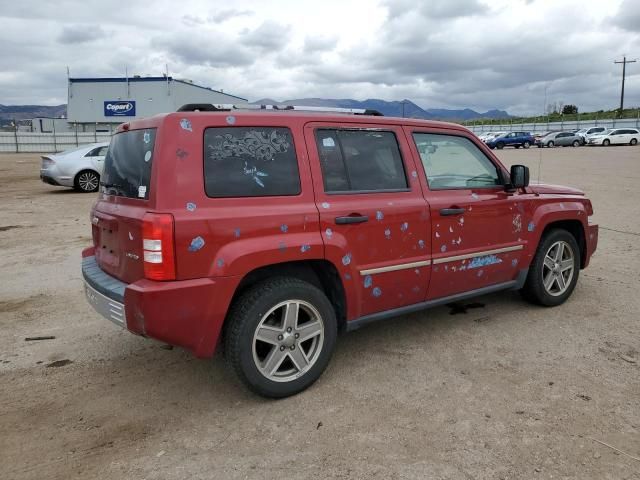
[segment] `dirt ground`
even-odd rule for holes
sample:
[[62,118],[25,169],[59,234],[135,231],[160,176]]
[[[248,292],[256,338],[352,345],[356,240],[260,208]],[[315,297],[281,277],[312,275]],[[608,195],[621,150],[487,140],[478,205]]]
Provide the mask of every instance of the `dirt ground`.
[[[39,156],[0,154],[0,479],[239,479],[252,478],[579,479],[640,479],[640,462],[599,443],[603,442],[640,458],[640,273],[640,147],[500,150],[504,162],[530,165],[534,180],[542,158],[541,181],[581,186],[591,197],[601,229],[599,247],[588,270],[582,271],[575,293],[565,305],[552,309],[530,306],[513,291],[479,298],[482,306],[454,315],[448,306],[378,323],[339,338],[334,358],[320,381],[300,395],[277,402],[250,395],[237,381],[220,357],[201,361],[178,349],[169,350],[155,342],[131,335],[98,316],[83,298],[80,268],[80,249],[90,243],[89,209],[95,197],[43,184],[38,180]],[[29,336],[55,336],[52,340],[24,341]]]

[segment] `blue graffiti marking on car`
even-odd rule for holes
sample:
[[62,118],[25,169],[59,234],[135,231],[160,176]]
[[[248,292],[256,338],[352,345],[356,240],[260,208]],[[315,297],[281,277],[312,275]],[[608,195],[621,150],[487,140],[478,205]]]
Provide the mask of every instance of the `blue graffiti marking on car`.
[[478,268],[496,264],[502,263],[502,260],[495,255],[485,255],[487,256],[476,257],[472,259],[468,266],[469,269]]
[[195,252],[199,250],[205,245],[205,241],[202,237],[198,236],[193,239],[192,240],[188,248],[188,251],[193,252]]
[[186,130],[192,132],[192,125],[189,119],[181,119],[180,122],[180,127],[184,130]]

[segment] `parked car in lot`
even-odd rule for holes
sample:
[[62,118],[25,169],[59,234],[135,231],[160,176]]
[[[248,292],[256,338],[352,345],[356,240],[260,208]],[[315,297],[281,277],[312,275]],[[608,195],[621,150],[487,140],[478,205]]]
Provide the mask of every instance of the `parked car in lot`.
[[370,111],[336,111],[319,114],[302,109],[242,111],[233,106],[219,106],[193,113],[194,105],[180,111],[122,124],[112,139],[105,162],[102,190],[91,212],[93,245],[82,252],[82,270],[87,301],[103,316],[134,333],[186,348],[199,357],[211,357],[220,346],[239,378],[253,391],[268,397],[286,397],[309,387],[327,367],[339,330],[350,331],[376,321],[501,290],[520,290],[526,299],[545,306],[561,305],[572,293],[581,269],[586,267],[597,245],[599,227],[591,222],[592,204],[581,191],[568,187],[529,183],[529,168],[519,164],[507,169],[475,135],[460,125],[372,115]]
[[528,148],[534,144],[535,140],[531,133],[525,132],[510,132],[495,138],[486,142],[487,145],[492,149],[494,148],[501,149],[507,146],[513,146],[516,148],[521,148],[519,147]]
[[98,190],[100,179],[103,169],[105,156],[110,143],[93,143],[55,154],[42,155],[40,177],[43,182],[51,185],[72,187],[81,192],[94,192]]
[[630,128],[622,128],[618,129],[612,129],[604,131],[599,134],[590,136],[588,142],[589,145],[601,145],[606,146],[611,145],[622,144],[637,145],[640,140],[640,132],[638,129]]
[[604,128],[606,127],[589,127],[591,128],[587,128],[579,129],[575,134],[579,135],[585,139],[585,143],[586,143],[589,136],[596,135],[601,133],[608,129]]
[[539,147],[570,146],[577,147],[584,144],[584,138],[572,132],[552,132],[541,138],[536,140],[536,145]]
[[486,143],[486,142],[504,134],[509,133],[505,131],[499,131],[497,132],[489,132],[482,134],[479,136],[480,140],[481,140]]

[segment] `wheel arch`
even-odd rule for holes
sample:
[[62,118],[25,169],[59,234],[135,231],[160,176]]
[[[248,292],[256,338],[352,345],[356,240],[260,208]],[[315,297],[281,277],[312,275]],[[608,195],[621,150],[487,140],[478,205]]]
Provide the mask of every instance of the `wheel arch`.
[[540,238],[543,238],[545,234],[554,229],[562,229],[567,231],[575,238],[580,250],[580,268],[585,268],[587,254],[586,243],[586,238],[583,223],[577,219],[564,219],[562,220],[556,220],[550,222],[545,225]]
[[279,276],[293,277],[309,283],[323,291],[334,307],[339,329],[343,329],[346,324],[347,310],[346,292],[337,268],[330,261],[321,259],[312,259],[308,260],[293,261],[267,265],[258,267],[244,275],[236,288],[230,304],[231,304],[246,290],[257,283],[268,278]]

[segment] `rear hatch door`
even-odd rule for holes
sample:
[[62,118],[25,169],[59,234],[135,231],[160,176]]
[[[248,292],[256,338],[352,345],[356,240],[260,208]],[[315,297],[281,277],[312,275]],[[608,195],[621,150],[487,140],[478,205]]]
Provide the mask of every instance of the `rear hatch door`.
[[155,128],[124,131],[113,136],[104,162],[104,170],[101,180],[100,195],[91,215],[93,239],[97,263],[105,272],[127,283],[131,283],[144,277],[142,226],[143,215],[150,209],[150,188],[156,132]]

